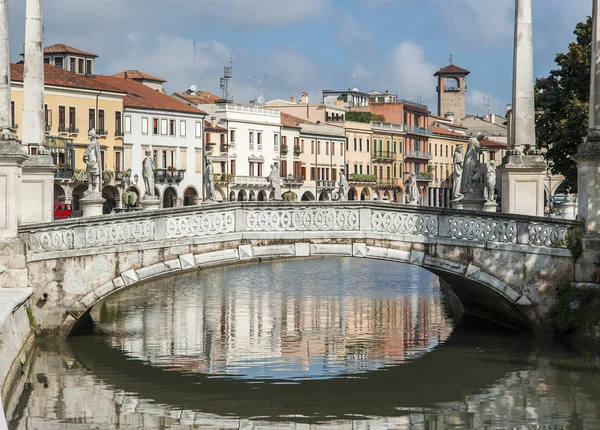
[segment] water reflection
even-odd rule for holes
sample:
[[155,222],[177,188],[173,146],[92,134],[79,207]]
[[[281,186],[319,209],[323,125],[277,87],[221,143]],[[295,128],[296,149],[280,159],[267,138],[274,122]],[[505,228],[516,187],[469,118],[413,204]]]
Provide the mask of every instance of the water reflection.
[[417,268],[356,260],[308,260],[282,264],[220,269],[149,285],[113,296],[95,313],[99,331],[96,335],[70,339],[69,345],[39,345],[32,363],[6,408],[12,429],[212,428],[217,429],[313,429],[328,428],[353,429],[382,428],[435,430],[466,429],[589,429],[600,428],[600,377],[598,359],[575,356],[557,347],[534,344],[528,339],[472,330],[468,325],[453,330],[434,279]]
[[368,371],[416,357],[445,341],[453,326],[444,311],[437,279],[427,272],[421,271],[421,278],[415,277],[418,269],[396,265],[401,271],[397,277],[381,276],[391,265],[380,262],[354,262],[351,267],[348,260],[325,260],[321,259],[267,264],[247,266],[233,269],[214,270],[201,275],[157,282],[152,285],[126,291],[105,302],[92,316],[98,323],[98,331],[105,334],[112,347],[125,351],[130,357],[146,361],[158,366],[219,376],[235,376],[250,379],[315,379]]

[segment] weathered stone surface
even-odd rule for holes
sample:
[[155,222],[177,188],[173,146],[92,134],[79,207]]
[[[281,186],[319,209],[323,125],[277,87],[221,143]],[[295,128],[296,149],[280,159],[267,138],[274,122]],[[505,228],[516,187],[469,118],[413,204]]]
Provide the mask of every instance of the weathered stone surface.
[[255,258],[262,257],[274,257],[278,256],[285,257],[290,257],[295,256],[295,246],[291,244],[289,245],[281,245],[261,246],[257,246],[253,247],[253,254]]
[[199,266],[231,262],[239,259],[238,250],[234,249],[232,250],[228,250],[211,252],[194,256],[196,265]]
[[180,256],[180,260],[181,268],[184,270],[190,269],[195,267],[196,264],[194,258],[193,254],[185,254],[187,255],[182,255]]
[[239,250],[239,254],[240,260],[249,260],[253,258],[253,250],[252,246],[248,245],[243,245],[238,248]]

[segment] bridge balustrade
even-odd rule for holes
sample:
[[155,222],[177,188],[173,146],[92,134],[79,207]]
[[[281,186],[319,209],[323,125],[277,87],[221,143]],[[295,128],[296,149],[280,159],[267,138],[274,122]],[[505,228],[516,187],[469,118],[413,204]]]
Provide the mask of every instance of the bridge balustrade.
[[26,244],[28,256],[32,258],[51,258],[50,253],[92,252],[101,248],[189,238],[203,238],[217,242],[237,233],[270,235],[285,233],[319,232],[348,233],[344,237],[368,236],[386,238],[390,237],[407,241],[469,245],[479,243],[497,247],[507,246],[545,248],[566,248],[575,230],[584,227],[582,222],[500,214],[489,214],[375,202],[281,203],[253,202],[234,202],[221,204],[112,215],[102,217],[73,219],[51,223],[23,226],[19,231]]

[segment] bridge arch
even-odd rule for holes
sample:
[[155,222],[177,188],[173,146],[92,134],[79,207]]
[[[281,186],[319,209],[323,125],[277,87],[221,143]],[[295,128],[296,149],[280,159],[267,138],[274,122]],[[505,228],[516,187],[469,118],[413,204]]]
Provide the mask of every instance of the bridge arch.
[[[373,202],[254,202],[223,204],[114,215],[109,219],[101,217],[22,227],[20,233],[27,246],[27,262],[29,285],[36,291],[31,300],[35,318],[43,329],[67,331],[98,301],[114,291],[155,277],[222,264],[233,264],[277,258],[338,257],[372,258],[417,265],[438,275],[451,295],[459,299],[468,311],[512,326],[531,329],[549,326],[550,309],[555,299],[557,288],[573,281],[575,277],[574,259],[565,244],[568,236],[584,224],[579,222],[498,214],[482,214],[436,208]],[[43,297],[42,307],[34,305]]]

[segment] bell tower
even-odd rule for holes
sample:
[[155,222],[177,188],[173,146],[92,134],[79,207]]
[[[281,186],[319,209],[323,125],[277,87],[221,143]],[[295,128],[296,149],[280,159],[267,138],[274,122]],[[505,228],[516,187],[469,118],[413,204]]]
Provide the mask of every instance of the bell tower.
[[447,113],[451,111],[459,124],[466,116],[466,93],[467,89],[466,82],[466,76],[471,72],[452,64],[452,57],[450,57],[450,65],[442,68],[433,75],[438,78],[437,93],[438,91],[438,116],[442,117]]

